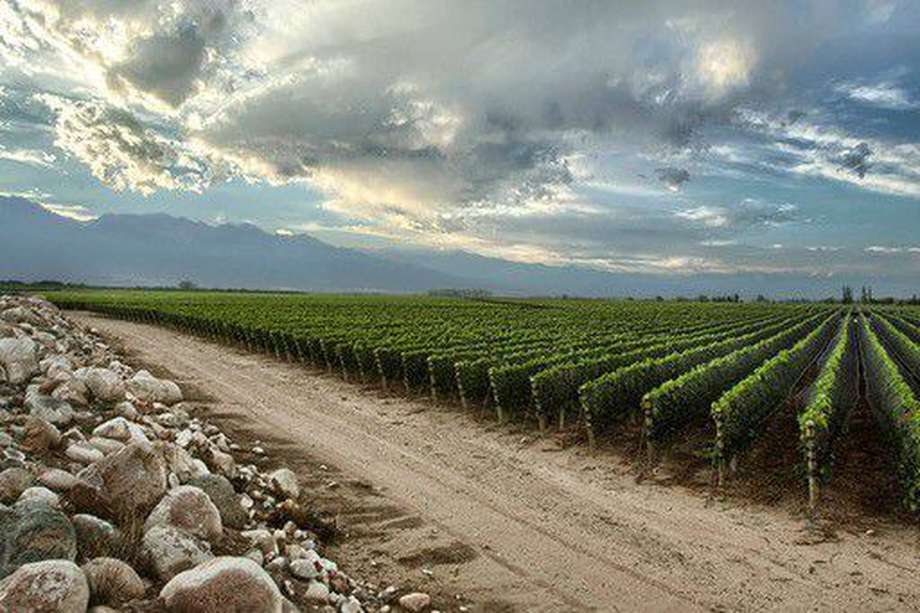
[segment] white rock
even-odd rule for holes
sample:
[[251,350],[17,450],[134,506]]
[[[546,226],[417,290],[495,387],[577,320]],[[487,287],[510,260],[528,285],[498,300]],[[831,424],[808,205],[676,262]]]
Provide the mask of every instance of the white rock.
[[204,491],[199,488],[185,485],[169,490],[163,498],[151,512],[145,523],[145,531],[149,531],[153,527],[159,525],[169,525],[202,539],[212,541],[219,539],[222,534],[222,524],[219,511]]
[[87,442],[87,443],[101,452],[105,455],[113,454],[124,448],[125,444],[116,440],[102,437],[92,436]]
[[7,380],[14,384],[20,384],[25,382],[35,375],[39,373],[38,348],[35,342],[26,337],[19,338],[0,338],[0,364],[4,368]]
[[429,595],[421,592],[416,592],[407,594],[399,598],[399,604],[402,608],[411,613],[418,613],[428,608],[431,603],[431,599]]
[[39,482],[51,490],[61,492],[66,491],[73,487],[77,480],[75,476],[65,470],[54,468],[49,468],[42,472],[38,478]]
[[47,560],[23,565],[0,583],[0,611],[12,613],[40,612],[55,613],[84,613],[88,605],[90,593],[86,577],[80,568],[72,562],[64,560]]
[[208,544],[176,528],[166,525],[156,525],[145,533],[143,539],[143,547],[150,560],[157,577],[162,581],[168,581],[178,574],[212,558],[210,548]]
[[271,532],[264,529],[257,529],[255,530],[244,531],[240,533],[243,538],[248,538],[251,544],[258,547],[265,556],[278,555],[279,549]]
[[39,502],[47,505],[53,508],[60,508],[60,500],[59,496],[49,489],[41,486],[32,486],[23,491],[17,502]]
[[104,458],[104,453],[94,447],[86,442],[78,441],[68,446],[64,454],[70,459],[83,464],[90,464],[98,461]]
[[174,577],[160,592],[160,597],[168,611],[207,613],[224,613],[227,609],[227,603],[232,602],[236,611],[245,611],[251,613],[281,613],[283,609],[283,598],[276,584],[268,574],[252,560],[239,557],[219,557],[199,565]]
[[125,401],[117,404],[114,409],[117,415],[131,421],[137,420],[139,416],[139,413],[135,407],[131,402]]
[[311,580],[304,595],[304,599],[308,602],[314,604],[325,604],[328,600],[330,592],[329,588],[324,583],[315,580]]
[[127,389],[134,397],[146,402],[158,402],[167,405],[172,405],[182,401],[182,393],[179,387],[174,382],[154,377],[147,371],[141,370],[126,382]]
[[363,613],[364,610],[359,600],[355,596],[350,596],[342,601],[340,602],[339,609],[339,613]]
[[70,404],[66,401],[42,394],[34,390],[30,389],[26,396],[24,407],[29,411],[30,415],[44,420],[56,426],[65,426],[73,420],[74,411]]
[[124,399],[125,391],[125,386],[118,374],[110,370],[96,367],[85,367],[77,370],[74,374],[75,379],[82,382],[87,388],[95,399],[102,402],[118,402]]
[[301,558],[291,561],[289,567],[290,572],[295,576],[302,579],[313,579],[319,577],[323,574],[322,567],[322,559],[314,550],[307,550],[306,554]]
[[274,490],[278,493],[288,498],[297,499],[300,493],[300,488],[296,474],[288,468],[282,468],[272,472],[269,476],[269,480]]
[[96,426],[92,432],[94,436],[103,437],[120,441],[124,443],[131,442],[149,442],[149,441],[142,427],[122,417],[116,417]]

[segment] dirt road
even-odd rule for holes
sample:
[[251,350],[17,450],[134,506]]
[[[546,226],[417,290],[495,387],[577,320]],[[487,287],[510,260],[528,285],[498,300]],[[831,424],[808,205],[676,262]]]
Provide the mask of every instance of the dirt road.
[[780,510],[709,500],[698,492],[637,482],[625,464],[609,453],[592,457],[579,447],[564,449],[525,430],[494,426],[462,411],[386,395],[262,356],[249,354],[155,327],[76,314],[75,318],[119,341],[138,361],[166,369],[181,385],[206,399],[209,411],[303,460],[296,465],[320,499],[334,497],[344,506],[341,521],[351,534],[339,547],[354,573],[411,582],[436,594],[441,607],[455,610],[461,602],[473,610],[572,611],[814,610],[841,611],[920,610],[920,545],[916,528],[881,522],[874,530],[840,528],[835,539],[816,542],[807,538],[803,521]]

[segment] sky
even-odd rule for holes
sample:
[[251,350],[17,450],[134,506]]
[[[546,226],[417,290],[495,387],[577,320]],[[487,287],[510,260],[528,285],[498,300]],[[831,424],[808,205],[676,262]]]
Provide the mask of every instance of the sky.
[[0,0],[0,194],[26,196],[65,216],[86,220],[107,213],[167,213],[212,222],[250,222],[277,233],[306,233],[339,245],[461,250],[518,261],[662,275],[768,273],[820,276],[910,277],[920,270],[920,6],[915,0],[668,1],[414,0]]

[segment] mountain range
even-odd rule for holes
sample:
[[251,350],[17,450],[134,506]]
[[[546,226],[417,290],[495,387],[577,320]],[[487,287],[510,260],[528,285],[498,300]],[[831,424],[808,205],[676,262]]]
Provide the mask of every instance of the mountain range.
[[[184,279],[203,287],[341,292],[420,292],[440,288],[479,288],[510,295],[569,295],[590,297],[719,294],[738,293],[746,297],[758,293],[774,296],[818,298],[837,294],[842,283],[859,284],[860,280],[783,275],[725,274],[669,275],[613,273],[570,266],[551,266],[513,262],[460,251],[438,251],[415,248],[363,250],[337,247],[306,235],[283,236],[266,232],[253,224],[211,224],[163,214],[107,214],[86,223],[55,214],[33,201],[18,197],[0,197],[0,278],[27,281],[50,280],[108,286],[174,286]],[[882,289],[908,295],[912,288],[891,287]]]

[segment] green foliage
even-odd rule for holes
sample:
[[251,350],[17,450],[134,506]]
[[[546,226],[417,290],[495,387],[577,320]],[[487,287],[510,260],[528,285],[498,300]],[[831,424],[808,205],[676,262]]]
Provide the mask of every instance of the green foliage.
[[768,417],[786,398],[805,370],[826,346],[838,331],[838,314],[834,314],[790,349],[782,351],[761,365],[750,375],[731,388],[712,404],[711,413],[716,425],[716,447],[719,459],[723,462],[744,449],[759,436]]

